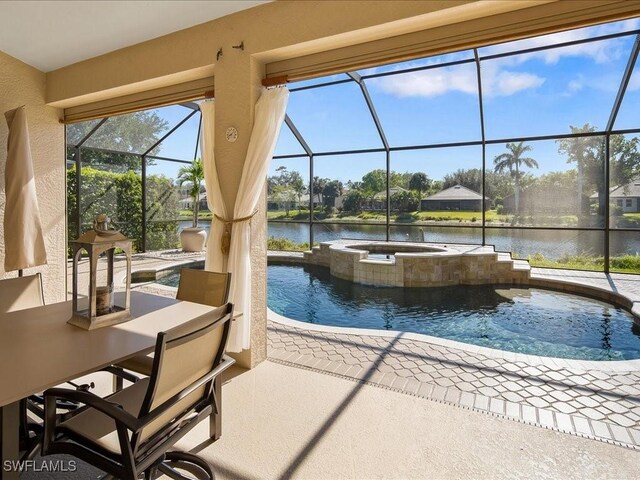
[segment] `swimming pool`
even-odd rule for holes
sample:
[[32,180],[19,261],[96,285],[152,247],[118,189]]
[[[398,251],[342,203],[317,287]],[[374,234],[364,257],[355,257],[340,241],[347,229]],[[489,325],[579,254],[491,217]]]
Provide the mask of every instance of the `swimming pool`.
[[431,288],[382,288],[362,285],[332,277],[326,267],[272,264],[268,266],[268,306],[276,313],[295,320],[325,325],[413,332],[491,348],[534,355],[587,360],[626,360],[640,358],[640,327],[634,324],[631,315],[622,309],[594,299],[544,289],[502,287],[490,285]]

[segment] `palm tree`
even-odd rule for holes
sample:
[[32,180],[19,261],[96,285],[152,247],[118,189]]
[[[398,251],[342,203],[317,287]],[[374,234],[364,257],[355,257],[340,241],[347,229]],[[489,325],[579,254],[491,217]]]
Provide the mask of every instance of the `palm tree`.
[[519,205],[520,183],[521,174],[520,167],[523,163],[527,168],[538,168],[537,161],[529,157],[523,157],[524,153],[532,150],[532,146],[525,146],[523,142],[517,143],[507,143],[506,148],[510,151],[494,157],[494,171],[497,173],[505,173],[507,170],[514,180],[515,186],[514,200],[515,198],[515,214],[519,215]]
[[200,195],[201,186],[204,179],[204,173],[202,161],[199,159],[194,160],[190,166],[181,167],[178,172],[177,180],[180,186],[186,183],[190,185],[188,190],[189,194],[193,199],[193,214],[192,227],[198,227],[198,218]]

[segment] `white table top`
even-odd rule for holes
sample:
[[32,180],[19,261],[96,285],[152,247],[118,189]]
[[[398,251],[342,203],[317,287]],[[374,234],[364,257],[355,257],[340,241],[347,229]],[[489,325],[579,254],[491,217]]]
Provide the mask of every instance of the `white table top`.
[[157,333],[212,311],[212,307],[132,291],[131,301],[133,320],[117,325],[88,331],[66,323],[71,316],[71,302],[64,302],[0,315],[0,407],[48,388],[89,373],[137,354],[151,352],[155,344]]

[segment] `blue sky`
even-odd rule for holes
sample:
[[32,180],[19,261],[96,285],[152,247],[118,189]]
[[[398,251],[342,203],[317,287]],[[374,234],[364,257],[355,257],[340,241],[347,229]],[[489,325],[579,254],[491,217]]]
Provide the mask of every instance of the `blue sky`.
[[[570,132],[569,125],[581,126],[587,123],[603,129],[606,125],[635,37],[629,36],[620,38],[483,61],[481,66],[485,128],[487,140],[524,136],[561,134]],[[366,84],[391,147],[451,142],[480,141],[481,135],[476,68],[474,63],[368,79]],[[314,152],[374,148],[381,148],[382,144],[357,84],[347,83],[291,93],[287,112]],[[481,168],[482,152],[480,146],[398,152],[392,152],[391,168],[396,171],[425,171],[431,178],[438,179],[459,168]],[[640,28],[638,19],[554,34],[480,49],[481,58],[489,55],[603,35]],[[316,157],[314,174],[342,180],[357,180],[370,169],[384,168],[384,153],[325,157]],[[615,126],[621,128],[640,128],[640,67],[636,67]],[[528,142],[533,149],[529,154],[539,162],[539,174],[571,168],[557,151],[557,144],[553,141]],[[362,75],[381,72],[392,72],[414,67],[472,58],[472,52],[467,51],[360,71]],[[284,125],[275,153],[283,155],[304,152]],[[308,179],[308,160],[274,160],[270,170],[272,175],[280,165],[299,171]],[[504,143],[487,147],[487,166],[492,165],[493,158],[505,150]],[[300,85],[320,83],[323,79],[289,85],[293,89]],[[335,75],[325,80],[342,80],[347,75]]]

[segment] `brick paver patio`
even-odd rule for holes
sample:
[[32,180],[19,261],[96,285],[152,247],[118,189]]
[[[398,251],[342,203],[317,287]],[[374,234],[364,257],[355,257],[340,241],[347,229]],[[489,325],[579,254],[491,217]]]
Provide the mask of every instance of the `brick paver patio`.
[[546,359],[521,361],[509,360],[413,339],[404,339],[401,333],[394,337],[342,334],[317,331],[270,322],[268,329],[269,339],[269,358],[276,361],[329,373],[431,399],[508,417],[520,421],[579,435],[631,446],[640,446],[640,370],[626,371],[570,368]]

